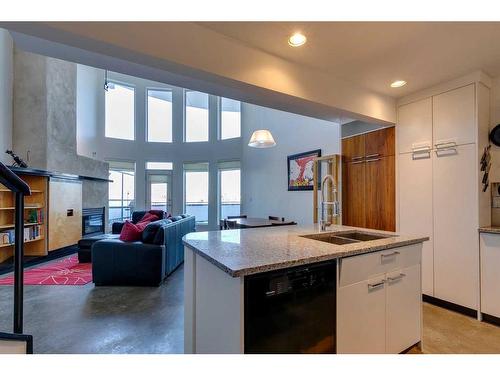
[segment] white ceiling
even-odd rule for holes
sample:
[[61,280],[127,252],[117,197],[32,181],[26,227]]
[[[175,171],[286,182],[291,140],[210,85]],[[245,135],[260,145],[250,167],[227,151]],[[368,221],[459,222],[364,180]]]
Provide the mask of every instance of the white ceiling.
[[[323,71],[383,94],[397,98],[436,84],[480,69],[492,77],[500,76],[500,22],[481,23],[477,22],[338,22],[201,22],[199,24],[242,42],[293,62]],[[288,36],[295,31],[301,31],[307,36],[308,41],[303,47],[293,48],[287,45]],[[396,79],[402,79],[408,82],[406,86],[396,89],[390,88],[389,84]]]

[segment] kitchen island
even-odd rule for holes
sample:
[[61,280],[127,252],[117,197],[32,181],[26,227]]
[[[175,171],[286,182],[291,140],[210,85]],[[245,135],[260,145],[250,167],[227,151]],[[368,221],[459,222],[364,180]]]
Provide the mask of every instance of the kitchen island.
[[186,353],[399,353],[421,342],[421,255],[422,243],[428,237],[402,236],[392,233],[342,226],[333,226],[323,233],[315,226],[308,227],[284,226],[284,227],[190,233],[184,237],[185,251],[184,282],[185,311],[184,334]]

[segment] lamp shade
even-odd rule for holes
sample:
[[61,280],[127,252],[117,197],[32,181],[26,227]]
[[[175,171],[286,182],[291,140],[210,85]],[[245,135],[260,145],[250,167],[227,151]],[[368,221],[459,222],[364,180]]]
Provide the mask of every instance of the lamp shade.
[[268,130],[262,129],[264,130],[256,130],[254,131],[248,144],[248,146],[258,148],[267,148],[272,147],[276,145],[276,143],[270,131]]

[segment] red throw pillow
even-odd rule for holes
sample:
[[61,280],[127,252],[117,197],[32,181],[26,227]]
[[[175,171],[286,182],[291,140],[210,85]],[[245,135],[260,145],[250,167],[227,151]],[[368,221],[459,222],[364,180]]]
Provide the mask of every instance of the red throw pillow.
[[123,241],[128,242],[138,241],[140,240],[142,236],[142,232],[147,224],[146,224],[141,228],[131,222],[127,220],[123,226],[120,235],[119,239]]
[[159,217],[148,212],[148,213],[145,214],[137,224],[148,223],[159,220]]

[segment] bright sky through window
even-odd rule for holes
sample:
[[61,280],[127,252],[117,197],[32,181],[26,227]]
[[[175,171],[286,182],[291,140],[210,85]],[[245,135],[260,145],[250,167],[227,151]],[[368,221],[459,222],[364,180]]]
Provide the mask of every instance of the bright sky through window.
[[221,134],[220,136],[222,140],[227,139],[241,137],[241,102],[234,100],[222,97],[220,102],[221,106]]
[[172,92],[169,90],[148,90],[147,113],[147,128],[148,142],[172,142]]
[[185,138],[186,142],[204,142],[209,140],[209,112],[208,108],[209,102],[209,98],[208,94],[194,91],[186,91],[185,94]]
[[108,91],[105,92],[105,137],[129,140],[134,140],[135,108],[135,92],[134,88],[110,82]]

